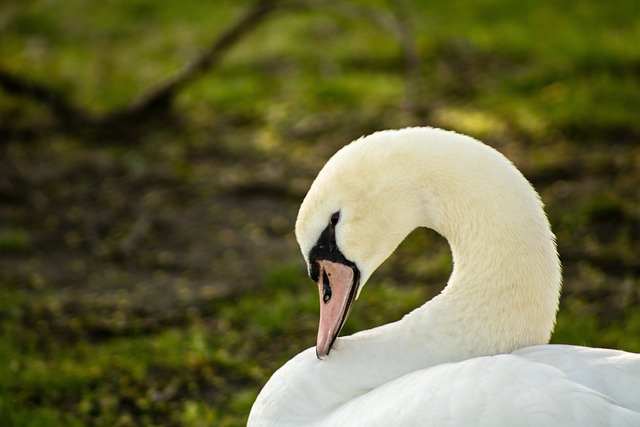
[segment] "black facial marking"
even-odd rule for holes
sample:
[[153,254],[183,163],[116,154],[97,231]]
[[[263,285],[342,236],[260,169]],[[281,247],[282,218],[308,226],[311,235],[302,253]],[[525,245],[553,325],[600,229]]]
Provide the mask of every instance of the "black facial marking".
[[[349,291],[337,329],[334,333],[328,349],[331,349],[351,310],[353,302],[360,286],[360,272],[355,263],[347,259],[338,247],[336,240],[336,226],[340,218],[340,213],[337,212],[332,215],[328,224],[320,235],[316,243],[311,249],[309,253],[309,274],[314,282],[319,283],[320,273],[319,261],[324,260],[342,264],[352,269],[353,275]],[[328,274],[326,271],[322,271],[323,286],[322,293],[322,303],[328,304],[332,297],[332,292]]]
[[315,244],[309,253],[309,275],[314,282],[318,282],[320,273],[317,260],[326,260],[343,264],[352,268],[357,271],[356,265],[345,257],[339,249],[336,242],[335,230],[340,217],[340,212],[335,212],[331,217],[328,225],[323,231]]

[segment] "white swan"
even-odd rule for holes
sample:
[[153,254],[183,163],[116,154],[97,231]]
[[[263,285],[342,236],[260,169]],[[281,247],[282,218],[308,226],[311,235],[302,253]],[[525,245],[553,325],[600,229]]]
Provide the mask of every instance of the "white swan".
[[[469,137],[429,127],[376,133],[353,142],[336,153],[321,170],[302,203],[296,223],[296,235],[311,276],[320,288],[320,318],[317,346],[300,353],[278,370],[261,391],[250,413],[249,426],[299,426],[303,425],[350,426],[640,426],[640,355],[620,351],[547,344],[554,325],[561,284],[561,270],[554,239],[538,195],[518,170],[499,152]],[[345,337],[336,338],[360,290],[375,269],[416,226],[430,227],[449,240],[455,265],[447,285],[441,294],[396,322]]]

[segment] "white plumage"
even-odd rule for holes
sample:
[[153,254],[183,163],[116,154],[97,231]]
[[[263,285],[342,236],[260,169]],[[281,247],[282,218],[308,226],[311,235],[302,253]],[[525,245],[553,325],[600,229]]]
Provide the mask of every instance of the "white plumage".
[[[469,137],[431,127],[379,132],[353,142],[334,155],[320,172],[302,203],[296,224],[296,235],[313,279],[319,283],[321,315],[317,346],[298,354],[275,373],[258,396],[250,415],[249,426],[298,426],[302,425],[351,426],[640,426],[640,355],[619,351],[547,344],[553,329],[561,284],[561,271],[553,235],[537,193],[515,167],[497,151]],[[358,294],[372,273],[413,229],[420,226],[430,227],[449,240],[454,263],[453,273],[441,294],[396,322],[346,337],[335,339],[350,310],[354,294]]]

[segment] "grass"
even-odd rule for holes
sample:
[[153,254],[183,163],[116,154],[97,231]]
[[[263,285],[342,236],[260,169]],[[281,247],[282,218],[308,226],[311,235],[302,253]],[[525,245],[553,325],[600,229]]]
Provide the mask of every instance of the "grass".
[[[259,389],[273,371],[296,352],[312,345],[315,336],[316,306],[314,285],[300,291],[300,282],[308,282],[297,267],[272,272],[270,286],[261,292],[251,293],[236,301],[220,301],[215,317],[195,318],[183,325],[141,334],[130,334],[99,342],[66,336],[42,336],[37,319],[31,328],[23,326],[20,312],[27,309],[28,303],[18,293],[4,294],[5,309],[10,306],[13,318],[3,319],[0,361],[6,368],[0,375],[0,419],[3,425],[90,425],[113,426],[140,425],[229,426],[242,424]],[[582,311],[565,307],[559,317],[553,342],[627,349],[640,352],[640,318],[637,312],[631,313],[624,322],[601,324],[597,318]],[[427,295],[424,288],[405,288],[392,283],[375,283],[368,284],[345,329],[345,334],[368,328],[396,319],[423,302]]]
[[[552,342],[619,348],[640,353],[639,274],[637,259],[640,237],[638,125],[640,40],[636,0],[619,0],[614,3],[551,1],[513,3],[505,0],[410,1],[406,2],[420,59],[418,89],[406,83],[402,48],[393,35],[374,24],[324,9],[283,13],[273,18],[233,49],[217,68],[181,91],[176,106],[177,122],[143,129],[122,142],[94,136],[49,134],[25,138],[8,132],[0,164],[19,178],[0,179],[0,219],[0,382],[0,425],[7,426],[155,426],[243,425],[255,396],[274,370],[299,351],[313,345],[317,323],[316,290],[305,274],[291,231],[299,198],[324,160],[347,140],[381,128],[428,124],[446,127],[480,137],[507,154],[537,186],[546,202],[565,267],[565,293]],[[101,113],[126,104],[151,84],[178,70],[250,2],[115,0],[96,8],[77,0],[60,5],[45,0],[13,1],[0,4],[0,66],[58,88],[83,108]],[[395,320],[438,292],[452,267],[446,243],[427,231],[412,234],[364,290],[343,333],[350,333]],[[0,125],[15,123],[36,129],[51,119],[42,106],[1,93]],[[409,112],[405,105],[408,90],[420,90],[420,108]],[[155,287],[148,302],[136,292],[150,282]],[[353,2],[388,10],[390,2]],[[162,285],[175,278],[175,294]],[[137,228],[138,238],[127,240]]]

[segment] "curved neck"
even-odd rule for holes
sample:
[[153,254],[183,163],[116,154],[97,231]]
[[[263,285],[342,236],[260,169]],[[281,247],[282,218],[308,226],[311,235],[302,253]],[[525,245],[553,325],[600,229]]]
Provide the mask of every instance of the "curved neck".
[[[361,379],[357,387],[371,388],[409,372],[446,362],[453,362],[479,356],[511,352],[522,347],[547,343],[554,327],[561,286],[561,270],[554,237],[537,193],[517,169],[502,154],[470,138],[425,150],[423,141],[401,166],[405,171],[402,187],[395,194],[405,194],[421,201],[417,224],[434,229],[449,241],[453,258],[453,270],[446,287],[441,293],[397,322],[339,339],[329,360],[338,365],[350,366],[351,373],[341,374]],[[398,201],[396,209],[407,210],[413,202]],[[388,246],[395,249],[396,242]]]
[[547,343],[554,327],[561,286],[561,271],[554,238],[538,195],[522,175],[503,156],[483,145],[484,152],[480,154],[500,159],[491,169],[476,172],[468,163],[466,175],[457,170],[458,176],[474,177],[483,176],[478,182],[459,181],[455,188],[448,187],[445,194],[436,192],[440,202],[440,216],[437,224],[438,230],[448,241],[451,247],[454,268],[445,290],[426,307],[447,321],[446,333],[460,332],[460,348],[466,348],[470,356],[508,352],[530,345]]
[[[547,343],[554,325],[561,283],[561,272],[554,239],[537,193],[511,163],[496,151],[476,141],[462,137],[443,143],[424,141],[403,141],[403,162],[389,162],[403,178],[394,188],[394,192],[405,196],[392,205],[386,202],[379,209],[392,217],[398,212],[416,221],[416,225],[432,228],[447,239],[451,247],[454,267],[447,285],[441,294],[396,322],[346,337],[338,338],[329,358],[318,361],[312,348],[298,355],[278,371],[262,392],[252,410],[283,424],[317,421],[352,399],[404,374],[442,363],[458,361],[478,356],[510,352],[524,346]],[[383,254],[371,262],[373,270],[389,254]],[[392,252],[399,242],[389,240],[387,249]],[[410,230],[406,223],[406,231],[393,239],[402,240]],[[391,205],[397,212],[387,212]]]

